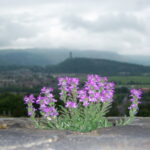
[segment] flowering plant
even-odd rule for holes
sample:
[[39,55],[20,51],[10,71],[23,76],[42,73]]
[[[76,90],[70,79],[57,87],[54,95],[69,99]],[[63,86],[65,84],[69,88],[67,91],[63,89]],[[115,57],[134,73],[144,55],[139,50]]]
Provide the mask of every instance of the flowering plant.
[[[113,99],[115,83],[107,81],[109,80],[105,77],[101,77],[97,75],[88,75],[87,80],[82,88],[79,88],[79,78],[74,78],[68,77],[58,78],[58,84],[60,92],[60,100],[56,100],[53,94],[53,89],[46,87],[42,88],[40,94],[36,99],[33,95],[25,96],[24,99],[25,104],[27,104],[28,114],[33,121],[36,127],[41,128],[49,128],[66,129],[85,132],[93,130],[99,128],[112,126],[112,123],[108,121],[105,115],[109,110],[111,106]],[[131,92],[131,98],[130,100],[132,104],[129,108],[129,117],[116,122],[117,125],[125,125],[131,123],[135,116],[138,110],[138,104],[141,103],[137,100],[141,99],[142,92],[140,90],[132,89]],[[37,110],[34,107],[34,103],[40,106],[38,109],[42,117],[38,120],[35,118]],[[59,105],[59,108],[56,109],[56,102],[61,101],[63,105]]]

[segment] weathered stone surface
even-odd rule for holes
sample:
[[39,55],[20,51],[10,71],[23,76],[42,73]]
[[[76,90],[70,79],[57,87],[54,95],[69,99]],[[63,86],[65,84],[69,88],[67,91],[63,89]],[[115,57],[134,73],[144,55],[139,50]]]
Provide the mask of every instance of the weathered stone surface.
[[6,124],[7,126],[7,128],[34,128],[33,124],[32,123],[29,118],[0,118],[0,124]]
[[34,150],[89,150],[150,150],[150,118],[136,118],[136,119],[131,125],[127,126],[112,127],[108,128],[99,129],[89,133],[81,133],[68,131],[46,130],[41,130],[32,128],[31,123],[28,119],[18,119],[17,122],[21,124],[19,125],[15,126],[12,122],[16,123],[15,122],[16,119],[0,119],[0,121],[3,121],[4,123],[9,122],[9,128],[5,129],[0,129],[0,150],[29,150],[27,149]]

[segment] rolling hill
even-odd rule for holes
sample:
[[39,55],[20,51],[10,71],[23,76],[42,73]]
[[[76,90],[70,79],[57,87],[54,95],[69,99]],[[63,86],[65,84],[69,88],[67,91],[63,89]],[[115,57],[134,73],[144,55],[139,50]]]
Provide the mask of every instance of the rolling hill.
[[46,70],[50,72],[57,73],[96,73],[104,75],[139,75],[143,74],[150,73],[150,67],[148,67],[140,65],[126,63],[115,61],[103,59],[98,59],[80,58],[74,58],[70,59],[67,59],[61,63],[57,65],[51,66],[46,67]]
[[13,65],[32,66],[34,65],[39,66],[43,66],[52,64],[56,64],[60,63],[69,57],[69,52],[72,52],[73,57],[76,58],[76,57],[85,58],[102,59],[113,60],[121,62],[125,62],[130,63],[144,65],[150,66],[150,56],[146,56],[128,55],[121,55],[117,53],[108,51],[106,51],[100,50],[102,51],[94,50],[78,50],[60,49],[53,49],[33,48],[31,49],[10,49],[0,50],[0,65],[8,66],[9,65]]
[[6,50],[4,51],[0,51],[0,66],[8,66],[12,65],[21,66],[34,66],[34,65],[38,66],[42,66],[47,65],[52,63],[50,59],[45,55],[39,53],[35,53],[31,51],[27,51],[21,50],[22,51],[16,50]]

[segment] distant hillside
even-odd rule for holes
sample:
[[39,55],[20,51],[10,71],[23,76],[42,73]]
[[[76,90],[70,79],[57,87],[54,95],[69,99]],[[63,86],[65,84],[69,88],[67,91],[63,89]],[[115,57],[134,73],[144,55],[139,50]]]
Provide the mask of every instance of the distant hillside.
[[96,73],[104,75],[138,75],[146,73],[150,73],[150,67],[146,67],[141,65],[137,65],[133,64],[125,63],[114,61],[102,59],[98,59],[80,58],[74,58],[70,59],[67,59],[61,63],[57,65],[53,66],[48,66],[46,70],[50,72],[57,73]]
[[5,51],[0,51],[0,66],[8,66],[12,65],[23,66],[34,66],[32,65],[42,66],[46,65],[51,64],[51,60],[45,55],[44,55],[37,53],[30,52],[21,50],[22,51],[16,50],[7,50]]
[[66,59],[69,58],[69,53],[72,52],[72,55],[75,59],[76,57],[85,58],[102,59],[113,60],[121,62],[125,62],[130,63],[150,66],[150,56],[146,56],[128,55],[121,55],[114,52],[99,50],[101,51],[95,50],[86,50],[66,49],[62,48],[58,49],[49,49],[37,48],[33,48],[31,49],[14,49],[0,50],[0,65],[18,65],[29,66],[36,65],[41,66],[60,63]]
[[[38,65],[42,59],[40,57],[38,62],[37,58],[36,61],[35,60],[37,66],[35,67],[32,62],[31,62],[28,60],[32,60],[33,56],[31,59],[27,59],[27,57],[25,55],[24,58],[26,58],[27,63],[26,63],[21,62],[22,61],[20,57],[19,59],[20,59],[20,63],[15,62],[13,63],[17,65],[10,64],[12,65],[1,65],[0,63],[0,72],[16,70],[29,70],[35,72],[57,73],[79,73],[90,74],[94,73],[108,76],[113,75],[150,75],[150,67],[139,65],[126,63],[110,60],[102,59],[82,58],[69,58],[60,63],[55,65],[39,66]],[[9,61],[9,63],[11,62],[13,61]],[[14,59],[16,57],[15,55]]]

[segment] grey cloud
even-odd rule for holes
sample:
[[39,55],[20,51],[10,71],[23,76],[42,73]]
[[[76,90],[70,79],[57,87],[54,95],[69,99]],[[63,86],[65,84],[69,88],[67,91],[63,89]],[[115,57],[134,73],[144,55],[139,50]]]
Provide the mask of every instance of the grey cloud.
[[9,7],[13,7],[24,6],[22,7],[31,6],[35,6],[45,4],[54,4],[67,2],[67,0],[0,0],[0,6],[5,7],[3,6],[7,7],[11,6]]
[[[111,50],[116,52],[133,53],[142,50],[142,52],[150,54],[148,47],[150,47],[149,41],[150,39],[150,32],[149,28],[150,24],[150,0],[0,0],[0,48],[14,46],[15,48],[20,47],[50,47],[54,45],[54,47],[60,47],[84,49],[106,49]],[[87,19],[91,13],[92,14],[96,15],[95,20],[91,21]]]
[[38,5],[49,4],[65,4],[67,9],[67,7],[72,5],[72,6],[77,8],[82,7],[85,9],[85,7],[88,7],[90,11],[90,5],[91,7],[100,8],[104,7],[106,8],[110,8],[112,10],[119,10],[117,9],[124,10],[138,10],[138,11],[144,8],[149,7],[150,3],[150,1],[148,0],[0,0],[0,7],[13,7],[22,6],[24,7],[29,6],[33,6],[33,7]]
[[9,18],[0,17],[0,34],[1,32],[0,37],[0,46],[11,45],[11,43],[20,38],[28,38],[36,35],[37,34],[36,30],[33,29],[35,28],[31,28],[27,26],[23,25],[18,22],[15,22],[15,20],[9,20]]
[[80,28],[85,29],[89,31],[96,32],[102,32],[107,31],[107,32],[111,31],[115,31],[114,32],[127,29],[128,30],[134,30],[140,32],[145,32],[146,29],[145,24],[142,23],[136,16],[123,14],[115,15],[111,14],[107,14],[107,15],[102,16],[97,19],[98,20],[93,21],[89,21],[77,16],[72,16],[65,18],[62,19],[62,21],[65,25],[63,26],[67,29],[76,29]]

